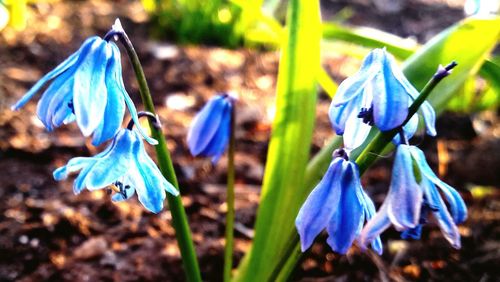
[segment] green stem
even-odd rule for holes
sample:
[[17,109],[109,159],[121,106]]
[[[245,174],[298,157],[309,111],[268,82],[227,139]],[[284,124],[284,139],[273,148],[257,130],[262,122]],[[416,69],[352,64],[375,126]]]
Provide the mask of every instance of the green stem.
[[[431,92],[437,85],[440,81],[450,73],[451,69],[455,67],[457,63],[453,62],[444,68],[440,68],[424,87],[418,96],[409,108],[409,112],[407,118],[402,125],[392,130],[384,132],[378,132],[376,135],[356,159],[360,172],[360,176],[365,172],[370,165],[374,162],[384,149],[390,143],[394,137],[418,110],[419,108],[425,101]],[[286,281],[293,270],[297,262],[302,258],[303,254],[300,249],[300,236],[295,232],[289,242],[291,242],[280,257],[281,259],[271,277],[270,281]],[[326,152],[331,151],[332,147],[330,143],[326,148]],[[337,139],[333,139],[332,143],[338,142]],[[316,161],[319,165],[320,161]],[[324,153],[323,150],[319,153]]]
[[[176,237],[180,251],[187,280],[190,281],[201,281],[201,276],[194,246],[186,214],[180,196],[174,196],[166,192],[169,206],[172,216],[172,222],[176,232]],[[153,102],[142,67],[136,52],[128,36],[123,32],[115,33],[119,38],[120,42],[124,45],[133,68],[139,85],[140,95],[146,111],[156,114]],[[166,140],[161,130],[155,127],[153,123],[149,122],[152,135],[158,142],[155,148],[160,170],[167,180],[179,190],[179,187],[172,161],[166,144]]]
[[233,103],[233,107],[231,112],[230,131],[230,136],[228,154],[227,186],[227,197],[226,201],[227,205],[225,238],[224,267],[224,281],[229,282],[231,279],[231,273],[233,264],[234,232],[235,210],[234,202],[235,200],[235,193],[234,189],[235,177],[235,162],[234,164],[235,150],[235,103]]

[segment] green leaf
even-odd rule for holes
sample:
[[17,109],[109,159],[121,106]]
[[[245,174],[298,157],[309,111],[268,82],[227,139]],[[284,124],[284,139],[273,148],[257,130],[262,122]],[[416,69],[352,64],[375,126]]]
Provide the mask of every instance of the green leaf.
[[481,68],[479,72],[480,76],[486,80],[488,84],[488,87],[481,96],[476,106],[475,110],[478,111],[491,108],[500,107],[500,57],[497,57],[490,60],[486,60]]
[[386,47],[389,52],[398,58],[407,58],[417,49],[418,45],[415,41],[401,38],[397,36],[372,28],[364,27],[347,27],[333,23],[323,23],[323,39],[339,40],[348,42],[371,48],[377,48]]
[[483,19],[479,18],[468,18],[442,32],[432,39],[407,60],[403,65],[404,73],[417,89],[421,89],[427,81],[428,78],[435,72],[437,63],[444,65],[454,60],[458,63],[451,76],[438,85],[434,92],[429,98],[429,100],[438,112],[443,110],[451,95],[461,87],[468,77],[476,74],[483,63],[497,43],[500,35],[500,17]]
[[319,84],[331,99],[333,97],[337,91],[338,85],[328,74],[321,66],[317,77],[317,79]]
[[294,221],[303,197],[297,194],[304,194],[304,179],[306,166],[310,155],[310,147],[314,125],[317,94],[317,73],[320,69],[320,54],[321,24],[318,0],[291,0],[289,4],[285,40],[282,45],[277,87],[276,115],[273,124],[273,129],[269,147],[259,209],[258,209],[253,246],[240,267],[235,280],[240,281],[267,281],[271,275],[287,242],[283,239],[295,232]]
[[[459,64],[460,68],[456,67],[451,75],[443,80],[430,95],[431,100],[438,111],[443,108],[445,102],[453,96],[457,89],[463,85],[468,77],[476,74],[479,68],[496,44],[500,33],[500,17],[489,19],[467,19],[440,33],[409,58],[404,65],[404,72],[418,89],[422,88],[424,84],[435,72],[438,64],[446,64],[455,59]],[[333,138],[316,156],[309,164],[306,175],[307,185],[302,193],[296,196],[302,198],[298,205],[301,205],[307,196],[317,183],[320,175],[324,174],[331,159],[331,152],[340,145],[339,138]],[[284,256],[278,264],[282,268],[275,270],[276,276],[285,281],[300,258],[300,248],[296,245],[290,244],[289,248],[284,252]],[[295,242],[298,234],[295,231],[281,239],[286,242]],[[289,209],[295,208],[289,205]]]

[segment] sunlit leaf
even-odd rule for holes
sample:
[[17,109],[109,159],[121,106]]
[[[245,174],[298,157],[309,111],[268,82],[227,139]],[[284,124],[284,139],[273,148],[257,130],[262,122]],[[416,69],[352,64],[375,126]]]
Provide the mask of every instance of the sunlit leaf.
[[305,169],[309,158],[315,117],[315,110],[317,91],[317,73],[320,69],[320,41],[321,35],[319,5],[319,1],[303,0],[293,0],[289,2],[285,40],[282,46],[277,86],[276,114],[274,121],[267,159],[260,204],[255,225],[255,236],[251,252],[247,256],[239,269],[236,281],[267,281],[271,275],[287,242],[283,239],[294,232],[294,221],[303,196],[296,196],[303,194]]

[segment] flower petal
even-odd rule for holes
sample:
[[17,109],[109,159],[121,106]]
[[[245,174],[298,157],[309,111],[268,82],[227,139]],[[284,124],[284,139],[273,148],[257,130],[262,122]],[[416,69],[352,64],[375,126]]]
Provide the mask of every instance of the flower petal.
[[422,224],[418,224],[416,227],[407,229],[402,232],[401,234],[401,238],[405,240],[413,239],[414,240],[418,240],[421,238],[422,226],[423,228]]
[[51,85],[49,86],[43,94],[37,105],[37,115],[47,129],[48,131],[52,131],[54,128],[52,121],[55,109],[61,104],[60,102],[66,98],[71,99],[72,95],[71,91],[72,81],[71,77],[73,72],[74,71],[70,70],[55,78]]
[[386,58],[386,63],[392,73],[392,75],[404,89],[404,92],[409,95],[412,99],[410,100],[413,100],[417,98],[419,94],[419,93],[415,87],[411,84],[404,74],[401,69],[397,64],[393,56],[387,52],[385,50]]
[[216,132],[213,136],[206,148],[198,155],[203,156],[213,156],[212,161],[215,164],[223,154],[228,144],[230,135],[230,129],[231,117],[232,105],[229,103],[227,103],[223,112],[222,119]]
[[97,146],[113,137],[119,129],[122,123],[125,110],[124,95],[121,88],[116,80],[117,74],[119,71],[121,77],[120,56],[119,49],[113,43],[111,46],[112,52],[112,56],[107,65],[106,68],[105,82],[107,87],[107,101],[104,116],[99,125],[94,132],[92,140],[92,145]]
[[133,149],[135,138],[131,131],[127,129],[122,129],[117,134],[110,150],[107,154],[99,158],[93,166],[91,171],[88,172],[85,182],[87,189],[92,190],[103,188],[113,183],[127,172],[133,160]]
[[225,110],[229,102],[225,101],[225,97],[218,95],[209,100],[208,102],[196,116],[193,120],[187,136],[188,146],[192,155],[197,156],[207,149],[209,144],[217,132],[223,119]]
[[391,60],[393,60],[392,56],[384,51],[385,55],[382,72],[378,74],[374,81],[374,94],[373,105],[374,121],[377,127],[382,131],[390,130],[399,126],[406,120],[408,114],[409,96],[406,92],[406,89],[399,79],[393,75],[394,70],[392,68]]
[[327,226],[328,222],[338,207],[341,192],[339,188],[335,183],[337,177],[341,176],[343,159],[339,158],[335,158],[331,163],[326,173],[316,187],[312,191],[302,206],[295,220],[295,225],[300,236],[301,242],[301,249],[303,252],[311,246],[316,236]]
[[78,171],[87,166],[91,163],[95,161],[95,159],[94,158],[84,157],[75,157],[77,158],[72,158],[66,165],[57,169],[53,172],[53,175],[54,179],[58,181],[66,179],[70,173]]
[[83,135],[88,137],[97,128],[103,117],[107,99],[107,91],[105,83],[105,71],[107,62],[111,55],[111,49],[106,41],[101,39],[96,41],[93,45],[91,50],[84,60],[80,64],[74,75],[73,99],[76,121]]
[[346,123],[346,129],[343,135],[343,141],[344,145],[347,150],[353,150],[357,148],[364,143],[366,139],[369,134],[372,127],[369,125],[363,122],[362,118],[358,118],[356,112],[351,112],[349,117]]
[[433,108],[429,102],[425,101],[424,102],[420,108],[420,112],[421,112],[425,123],[426,129],[427,134],[431,136],[436,136],[437,133],[435,127],[435,121],[436,117],[435,112]]
[[345,131],[346,125],[347,120],[352,117],[352,113],[360,111],[361,105],[355,101],[362,99],[359,97],[354,100],[344,105],[336,106],[332,103],[329,109],[329,118],[333,128],[337,135],[343,135]]
[[420,214],[423,198],[423,192],[416,180],[414,174],[414,170],[412,156],[409,145],[399,145],[397,149],[389,191],[387,196],[388,204],[388,216],[397,230],[403,230],[409,228],[414,228],[418,223],[420,218]]
[[432,212],[437,221],[444,236],[452,245],[454,247],[458,249],[461,245],[460,240],[460,235],[458,229],[453,220],[453,219],[448,211],[447,207],[435,186],[431,181],[424,177],[421,184],[423,188],[426,198],[428,202],[433,208],[437,208],[439,210]]
[[79,61],[80,57],[85,57],[90,49],[90,47],[99,37],[95,36],[90,38],[85,41],[79,49],[60,64],[55,68],[44,76],[23,96],[16,104],[12,106],[12,110],[17,110],[26,104],[43,86],[47,82],[63,73],[73,66],[78,64],[77,61]]
[[382,49],[374,49],[365,57],[359,71],[355,74],[346,79],[340,84],[336,93],[332,100],[331,106],[337,107],[344,104],[350,102],[354,98],[360,95],[365,87],[381,69],[381,64],[383,59],[382,55]]
[[362,189],[359,179],[359,175],[356,175],[354,164],[344,161],[342,171],[339,180],[334,180],[334,185],[333,189],[341,191],[338,206],[334,206],[336,211],[329,221],[327,228],[329,235],[327,242],[331,247],[335,251],[344,255],[350,247],[357,236],[359,231],[359,226],[364,220],[363,204],[358,196],[357,190]]
[[136,169],[134,178],[142,178],[144,185],[137,185],[136,189],[140,202],[150,211],[154,213],[160,212],[163,208],[163,203],[166,196],[165,192],[168,192],[175,196],[179,194],[178,190],[166,180],[159,170],[156,165],[147,154],[143,144],[139,136],[136,136],[137,140],[134,149],[135,165],[137,169]]
[[387,202],[385,202],[380,208],[378,212],[369,220],[361,232],[360,238],[359,240],[362,247],[366,247],[368,244],[372,243],[372,245],[377,245],[377,248],[374,248],[376,251],[381,250],[381,242],[379,248],[379,242],[376,241],[380,239],[380,234],[384,231],[390,226],[391,222],[388,216],[388,211],[387,213],[388,206]]
[[458,192],[452,187],[439,179],[434,173],[427,163],[425,159],[425,155],[421,150],[416,147],[412,147],[412,154],[418,165],[423,175],[427,178],[433,183],[440,188],[442,192],[450,206],[451,214],[456,224],[462,223],[466,220],[467,216],[467,208],[463,200]]
[[[373,218],[376,213],[375,205],[371,199],[363,189],[361,189],[362,199],[363,197],[365,219],[367,222]],[[372,242],[371,244],[373,249],[377,254],[381,255],[383,252],[383,247],[380,236],[377,236]]]

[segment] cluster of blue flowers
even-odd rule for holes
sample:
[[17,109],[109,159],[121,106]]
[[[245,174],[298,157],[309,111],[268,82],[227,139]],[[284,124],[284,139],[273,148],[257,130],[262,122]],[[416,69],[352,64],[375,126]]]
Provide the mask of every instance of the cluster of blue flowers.
[[[101,153],[93,157],[77,157],[72,159],[64,166],[54,171],[54,179],[59,180],[66,179],[69,173],[81,171],[74,182],[74,191],[77,195],[85,188],[93,190],[111,187],[117,192],[112,198],[113,201],[121,201],[129,198],[136,192],[141,203],[150,211],[156,213],[162,210],[166,192],[178,196],[178,190],[164,178],[157,167],[146,152],[143,143],[143,138],[151,144],[156,145],[157,141],[147,136],[138,123],[138,113],[123,84],[120,51],[116,44],[96,36],[87,39],[77,51],[36,83],[11,109],[16,110],[20,109],[47,84],[49,84],[38,103],[37,115],[49,132],[62,125],[75,121],[85,137],[92,135],[92,144],[96,146],[112,139],[111,144]],[[131,127],[121,128],[124,114],[127,107],[138,131],[134,131]],[[111,30],[115,34],[124,32],[118,19]]]
[[[331,104],[329,118],[336,133],[343,136],[344,148],[334,152],[332,162],[323,178],[311,193],[301,208],[296,219],[296,227],[300,236],[302,252],[309,248],[318,234],[326,227],[329,236],[327,242],[334,251],[344,254],[356,240],[362,248],[370,245],[380,255],[383,250],[379,235],[392,224],[397,230],[402,232],[402,238],[420,239],[422,225],[426,223],[430,214],[434,217],[440,227],[445,238],[456,248],[460,248],[460,236],[456,225],[465,221],[467,214],[465,203],[456,190],[439,179],[428,165],[423,152],[415,146],[409,145],[408,141],[417,131],[419,117],[416,113],[404,124],[408,117],[409,107],[419,94],[397,66],[393,57],[384,49],[374,49],[364,60],[360,69],[356,74],[342,82]],[[388,194],[377,213],[372,201],[362,189],[357,164],[349,160],[349,153],[364,143],[373,125],[383,132],[399,128],[400,133],[392,140],[397,147],[391,182]],[[420,108],[420,112],[424,120],[427,134],[435,136],[435,113],[429,102],[424,102]]]
[[[309,248],[318,234],[325,228],[329,235],[327,242],[335,252],[346,253],[356,239],[362,248],[370,245],[379,255],[384,250],[379,235],[392,224],[406,238],[420,238],[422,227],[430,215],[434,217],[447,240],[456,248],[460,248],[460,236],[456,225],[463,222],[467,216],[465,203],[455,189],[440,180],[428,165],[422,150],[408,144],[408,140],[416,133],[420,116],[414,115],[408,119],[410,106],[419,94],[397,66],[394,58],[383,49],[375,49],[365,58],[359,71],[341,84],[329,110],[329,118],[336,133],[343,136],[344,148],[334,151],[332,162],[323,178],[310,194],[300,210],[296,219],[296,227],[300,236],[302,252]],[[93,190],[111,187],[117,192],[112,197],[113,202],[129,199],[136,191],[140,202],[150,211],[156,213],[162,210],[166,192],[178,196],[178,190],[164,178],[145,150],[143,139],[154,145],[158,142],[147,136],[138,123],[139,116],[123,84],[121,69],[120,52],[117,46],[106,38],[92,37],[84,42],[80,49],[35,84],[12,108],[18,111],[47,84],[37,107],[37,115],[49,132],[62,125],[75,121],[84,136],[92,136],[92,144],[97,146],[107,141],[112,140],[104,151],[92,157],[75,157],[64,166],[54,171],[54,179],[60,180],[66,179],[70,173],[79,172],[73,186],[76,195],[84,189]],[[387,197],[377,213],[372,201],[363,189],[357,164],[349,159],[351,152],[363,144],[374,126],[381,131],[399,130],[400,134],[392,140],[397,147],[391,183]],[[187,136],[187,143],[192,155],[197,156],[212,157],[213,164],[218,161],[228,145],[236,97],[223,93],[212,98],[195,118]],[[435,136],[435,113],[429,102],[424,102],[420,108],[427,134]],[[133,122],[126,128],[121,128],[126,107],[129,111]],[[124,32],[118,20],[111,31],[112,36]]]

